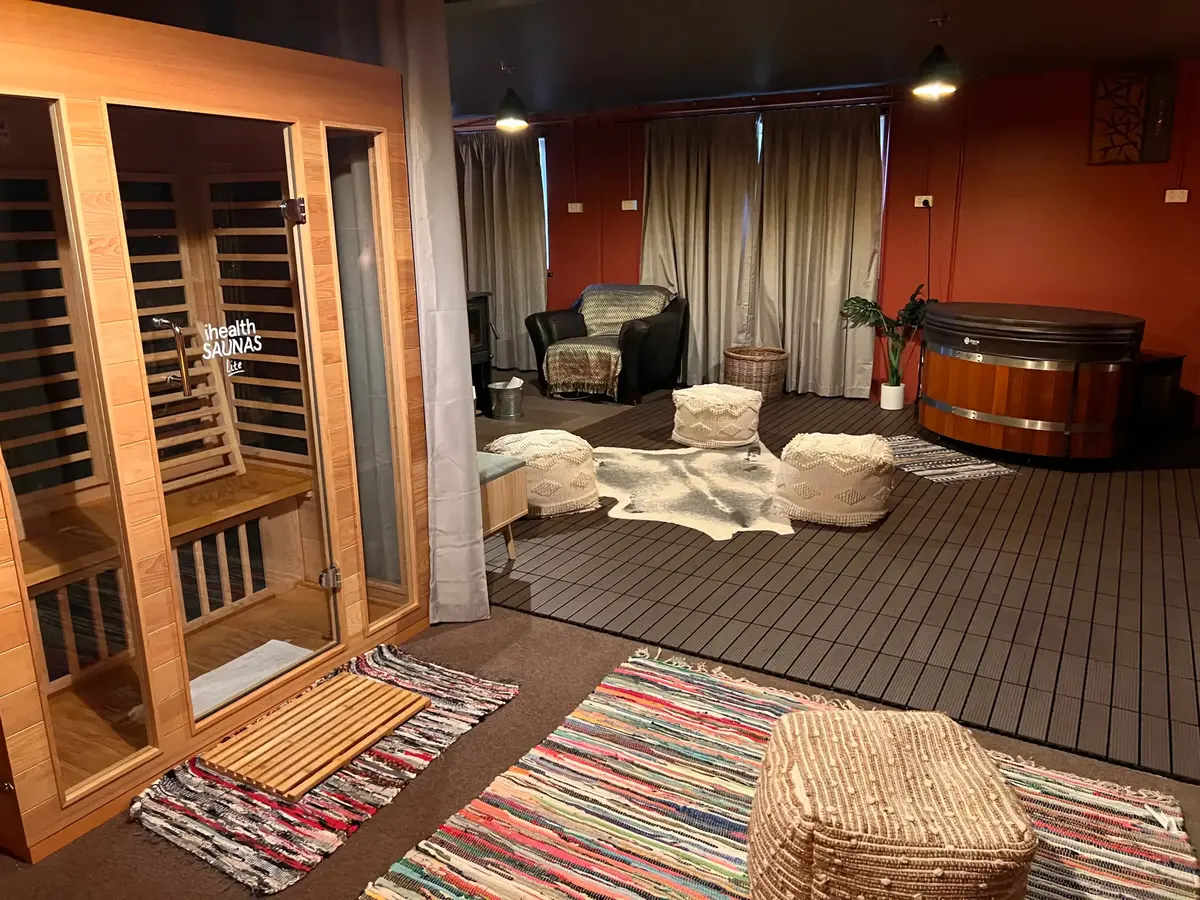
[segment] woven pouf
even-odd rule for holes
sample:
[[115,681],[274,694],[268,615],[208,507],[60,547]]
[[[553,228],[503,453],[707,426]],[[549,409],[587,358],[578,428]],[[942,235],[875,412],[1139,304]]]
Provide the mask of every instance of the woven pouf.
[[592,447],[586,440],[566,431],[544,429],[503,436],[492,441],[484,448],[485,452],[500,454],[523,459],[527,467],[527,502],[530,517],[543,517],[596,509],[599,502]]
[[892,491],[896,460],[890,445],[879,435],[799,434],[787,444],[782,453],[774,502],[775,509],[793,519],[838,526],[860,527],[875,523],[886,515],[888,499]]
[[762,403],[762,395],[760,391],[724,384],[707,384],[673,391],[675,414],[672,440],[687,446],[712,449],[743,446],[757,442],[759,413]]
[[1024,897],[1029,867],[1038,842],[1022,809],[985,752],[965,729],[939,713],[833,711],[791,713],[778,720],[769,740],[749,824],[748,862],[752,900],[807,900],[813,898],[936,900],[1013,900]]

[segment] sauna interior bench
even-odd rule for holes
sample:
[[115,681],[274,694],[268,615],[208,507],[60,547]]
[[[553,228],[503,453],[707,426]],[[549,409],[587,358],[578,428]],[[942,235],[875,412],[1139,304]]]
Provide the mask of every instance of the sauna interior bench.
[[[34,595],[118,564],[117,517],[111,498],[77,507],[70,507],[24,521],[26,538],[20,541],[20,553],[28,590]],[[262,466],[247,460],[245,475],[233,474],[167,494],[165,501],[172,542],[228,521],[243,517],[279,502],[312,492],[312,475],[302,470],[291,472],[278,468]]]

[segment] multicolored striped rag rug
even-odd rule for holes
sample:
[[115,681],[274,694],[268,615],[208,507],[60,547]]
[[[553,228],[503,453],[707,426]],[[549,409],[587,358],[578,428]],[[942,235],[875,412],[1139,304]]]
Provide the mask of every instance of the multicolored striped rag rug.
[[293,804],[209,770],[195,758],[170,771],[136,798],[131,807],[131,818],[259,893],[275,893],[295,883],[344,843],[357,827],[394,799],[405,786],[460,737],[517,694],[517,686],[487,680],[415,659],[390,645],[382,645],[350,661],[343,669],[429,696],[432,704]]
[[[786,712],[827,707],[827,703],[657,659],[634,658],[619,667],[555,732],[365,891],[368,900],[455,898],[593,898],[664,898],[694,900],[749,897],[745,865],[748,818],[761,760],[772,724]],[[1028,811],[1041,841],[1027,895],[1036,900],[1083,898],[1196,900],[1198,861],[1183,830],[1182,814],[1171,798],[1078,778],[999,756],[998,765]]]

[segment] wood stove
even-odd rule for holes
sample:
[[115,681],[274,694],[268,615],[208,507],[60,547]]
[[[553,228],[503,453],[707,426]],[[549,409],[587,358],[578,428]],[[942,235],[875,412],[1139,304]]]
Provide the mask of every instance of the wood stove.
[[472,378],[475,391],[476,409],[486,416],[491,416],[490,394],[487,387],[491,380],[491,362],[492,356],[490,346],[491,327],[490,318],[490,293],[482,292],[472,292],[467,295],[467,310]]
[[468,293],[467,298],[467,309],[471,359],[473,365],[482,362],[490,362],[491,358],[490,345],[490,318],[489,311],[490,293]]

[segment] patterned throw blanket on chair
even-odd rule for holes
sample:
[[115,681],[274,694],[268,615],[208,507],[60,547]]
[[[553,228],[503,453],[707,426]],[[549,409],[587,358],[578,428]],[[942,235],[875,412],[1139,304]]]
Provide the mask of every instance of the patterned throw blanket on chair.
[[607,395],[616,400],[622,363],[618,340],[624,322],[656,315],[664,310],[672,295],[666,288],[647,285],[593,285],[583,292],[580,307],[587,331],[586,337],[572,338],[553,343],[547,350],[544,372],[550,394],[581,392]]

